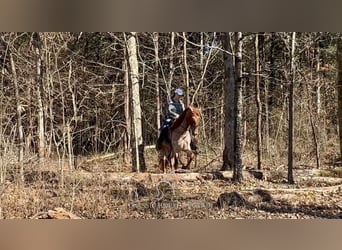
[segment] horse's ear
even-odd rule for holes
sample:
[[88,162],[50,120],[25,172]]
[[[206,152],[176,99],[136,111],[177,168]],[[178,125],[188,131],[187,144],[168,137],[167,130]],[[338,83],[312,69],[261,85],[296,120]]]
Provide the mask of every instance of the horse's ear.
[[191,107],[194,109],[192,110],[197,110],[201,112],[201,108],[200,107],[196,105],[196,106]]
[[187,107],[192,111],[193,111],[193,107],[190,105]]

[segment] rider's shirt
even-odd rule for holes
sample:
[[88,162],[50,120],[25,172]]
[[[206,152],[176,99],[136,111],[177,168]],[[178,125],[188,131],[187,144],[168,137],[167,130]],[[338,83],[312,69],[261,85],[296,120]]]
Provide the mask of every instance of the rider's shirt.
[[178,102],[171,101],[169,104],[168,109],[168,116],[174,119],[178,117],[180,113],[181,114],[184,110],[184,103],[182,101]]

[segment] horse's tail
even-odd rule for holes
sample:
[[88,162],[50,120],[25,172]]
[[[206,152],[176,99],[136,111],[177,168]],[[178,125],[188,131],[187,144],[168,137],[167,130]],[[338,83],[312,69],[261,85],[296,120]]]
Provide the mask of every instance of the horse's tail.
[[161,132],[156,144],[156,148],[158,151],[162,149],[162,143],[165,142],[171,144],[171,143],[168,133],[169,133],[168,128],[169,127],[163,127],[161,130]]

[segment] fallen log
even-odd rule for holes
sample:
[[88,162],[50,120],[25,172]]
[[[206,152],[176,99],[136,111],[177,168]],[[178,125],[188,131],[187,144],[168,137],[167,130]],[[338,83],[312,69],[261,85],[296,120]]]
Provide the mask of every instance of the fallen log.
[[63,208],[55,208],[51,210],[49,210],[46,212],[40,212],[31,217],[31,219],[81,219],[81,217],[79,217],[67,211]]
[[[316,187],[298,188],[271,188],[265,189],[263,188],[264,191],[271,192],[282,192],[287,193],[306,192],[323,192],[321,193],[328,192],[333,192],[342,190],[342,184],[338,184],[340,185],[336,185],[325,187]],[[243,191],[250,192],[254,190],[255,189],[248,189]]]
[[111,153],[107,154],[98,156],[88,159],[81,163],[90,163],[94,161],[102,161],[110,159],[114,157],[115,157],[116,154],[115,153]]
[[[233,171],[220,171],[205,173],[188,172],[174,173],[161,174],[155,173],[92,173],[86,172],[81,171],[76,173],[73,177],[88,179],[99,179],[99,177],[102,181],[125,182],[138,182],[142,181],[155,183],[161,181],[187,181],[191,182],[194,181],[221,180],[231,180],[233,175]],[[260,171],[243,171],[243,175],[246,177],[250,177],[259,179],[263,179],[263,173]]]
[[313,181],[311,182],[318,183],[323,183],[331,185],[337,185],[342,184],[342,178],[336,177],[329,177],[317,176],[313,176],[311,177],[298,177],[297,179],[308,182]]

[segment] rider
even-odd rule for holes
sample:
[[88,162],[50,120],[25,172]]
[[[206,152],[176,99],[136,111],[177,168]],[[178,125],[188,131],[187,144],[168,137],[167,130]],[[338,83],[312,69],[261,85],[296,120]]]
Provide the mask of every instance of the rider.
[[184,94],[182,89],[178,88],[174,91],[172,98],[171,96],[171,101],[168,106],[168,117],[174,120],[184,111],[184,104],[181,99]]
[[[174,90],[174,92],[168,105],[167,113],[167,118],[165,119],[161,128],[161,132],[159,137],[157,141],[157,150],[158,148],[159,150],[164,139],[165,140],[169,141],[168,134],[168,129],[175,119],[179,117],[179,116],[184,110],[184,104],[182,100],[181,100],[184,94],[182,89],[178,88]],[[193,141],[191,141],[191,145],[190,145],[193,151],[193,152],[197,154],[197,147]]]

